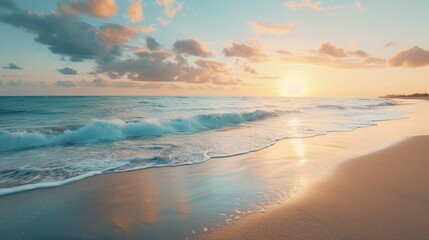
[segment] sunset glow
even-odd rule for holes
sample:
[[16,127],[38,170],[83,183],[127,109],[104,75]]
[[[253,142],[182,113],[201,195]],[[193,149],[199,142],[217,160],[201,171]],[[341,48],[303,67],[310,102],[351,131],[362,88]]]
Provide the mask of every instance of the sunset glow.
[[[429,46],[425,40],[429,38],[429,34],[421,23],[426,17],[427,3],[420,1],[409,4],[398,1],[341,1],[337,0],[257,1],[246,2],[245,12],[241,2],[221,1],[150,1],[78,0],[44,1],[0,0],[0,27],[3,35],[0,41],[0,95],[136,95],[235,96],[353,96],[374,97],[390,93],[410,93],[428,90],[429,66]],[[414,16],[401,18],[396,16]]]
[[308,85],[305,79],[302,75],[296,74],[291,74],[293,75],[288,75],[283,77],[280,83],[279,90],[280,88],[281,95],[286,96],[304,96],[306,95],[308,91],[307,92]]

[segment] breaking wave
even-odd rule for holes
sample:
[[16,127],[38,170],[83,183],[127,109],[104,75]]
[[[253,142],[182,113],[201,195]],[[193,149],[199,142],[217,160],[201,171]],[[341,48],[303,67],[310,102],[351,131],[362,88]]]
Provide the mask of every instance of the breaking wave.
[[257,121],[278,116],[278,112],[272,112],[257,110],[252,112],[213,114],[204,114],[198,115],[188,118],[181,118],[162,120],[130,122],[126,122],[120,119],[104,120],[96,120],[79,128],[70,128],[60,132],[49,130],[6,132],[0,133],[0,151],[4,151],[65,144],[75,144],[73,145],[122,140],[132,138],[144,138],[161,136],[166,134],[189,133],[234,126],[244,123]]

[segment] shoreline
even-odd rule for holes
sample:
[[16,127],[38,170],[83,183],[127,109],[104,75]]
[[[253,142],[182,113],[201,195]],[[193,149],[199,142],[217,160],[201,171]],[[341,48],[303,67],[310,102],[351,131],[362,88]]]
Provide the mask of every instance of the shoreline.
[[98,170],[96,171],[90,172],[63,180],[54,182],[38,183],[22,185],[9,188],[0,189],[0,197],[27,192],[55,188],[65,186],[71,184],[90,178],[108,174],[118,174],[132,172],[137,171],[141,171],[149,169],[164,168],[171,168],[202,164],[206,163],[208,161],[212,161],[218,159],[224,159],[237,157],[258,152],[274,146],[282,141],[288,140],[299,139],[315,138],[329,134],[336,133],[342,133],[353,132],[357,130],[357,129],[368,128],[376,126],[380,123],[400,120],[405,118],[404,117],[397,118],[382,120],[374,120],[372,125],[368,125],[356,127],[350,130],[341,130],[330,132],[314,134],[314,135],[299,137],[284,137],[277,139],[275,139],[270,143],[264,146],[258,148],[226,155],[216,156],[212,156],[207,159],[200,162],[192,163],[186,163],[174,165],[164,166],[155,166],[143,167],[121,171]]
[[427,173],[429,165],[429,152],[427,148],[429,144],[429,135],[408,138],[382,150],[346,161],[338,165],[330,175],[319,181],[280,206],[273,206],[267,210],[266,214],[251,215],[242,219],[227,227],[202,235],[200,239],[424,239],[429,233],[429,204],[429,190],[426,185],[429,180]]
[[[277,207],[316,182],[337,164],[355,157],[384,148],[399,139],[421,133],[429,134],[426,124],[427,114],[427,102],[415,101],[419,103],[404,106],[410,111],[410,118],[380,122],[375,126],[361,128],[348,132],[335,132],[311,138],[281,140],[274,145],[257,152],[225,158],[217,158],[200,164],[166,168],[153,168],[136,171],[99,175],[59,187],[22,192],[0,197],[0,231],[5,239],[22,239],[99,238],[120,239],[139,239],[143,236],[152,239],[172,239],[202,236],[230,224],[234,225],[235,220],[255,216],[273,206]],[[234,221],[224,221],[231,217]]]

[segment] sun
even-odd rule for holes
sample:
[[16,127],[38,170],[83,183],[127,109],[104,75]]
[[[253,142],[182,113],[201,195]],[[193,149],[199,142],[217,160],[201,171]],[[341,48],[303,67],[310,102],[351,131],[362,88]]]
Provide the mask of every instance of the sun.
[[286,75],[280,80],[279,85],[279,93],[284,96],[304,96],[307,88],[306,80],[302,75],[296,74],[292,74],[294,75]]

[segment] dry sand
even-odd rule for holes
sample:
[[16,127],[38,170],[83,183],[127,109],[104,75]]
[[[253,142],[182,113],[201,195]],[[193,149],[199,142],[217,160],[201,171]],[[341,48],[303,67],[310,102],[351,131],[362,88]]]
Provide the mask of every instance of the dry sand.
[[417,136],[380,151],[345,162],[339,165],[330,176],[316,183],[280,207],[272,207],[264,214],[257,214],[246,217],[225,228],[214,231],[202,236],[202,239],[429,239],[429,136]]

